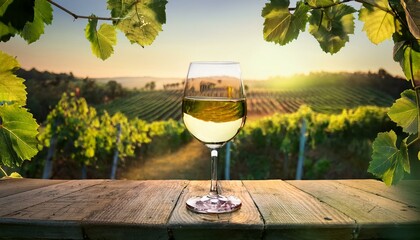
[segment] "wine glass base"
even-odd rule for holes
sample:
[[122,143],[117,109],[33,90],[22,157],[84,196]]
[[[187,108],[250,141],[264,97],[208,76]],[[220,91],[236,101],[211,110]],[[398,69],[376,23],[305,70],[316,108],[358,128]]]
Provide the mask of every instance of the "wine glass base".
[[213,196],[205,196],[201,197],[199,196],[188,199],[186,203],[187,209],[194,212],[199,213],[227,213],[235,211],[239,209],[242,205],[241,200],[234,196],[230,196],[226,197],[221,195],[217,195]]

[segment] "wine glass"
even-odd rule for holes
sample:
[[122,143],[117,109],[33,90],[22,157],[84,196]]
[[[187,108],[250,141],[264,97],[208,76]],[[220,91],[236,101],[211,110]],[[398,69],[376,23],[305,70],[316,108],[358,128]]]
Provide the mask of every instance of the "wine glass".
[[203,213],[225,213],[237,210],[241,207],[241,200],[233,196],[224,196],[220,194],[217,181],[217,171],[218,149],[235,137],[244,124],[246,119],[246,100],[243,85],[241,78],[240,65],[236,62],[192,62],[189,67],[187,78],[185,84],[182,106],[183,118],[183,122],[190,133],[197,139],[208,147],[211,151],[211,174],[210,191],[207,195],[194,197],[187,200],[186,204],[188,209],[194,212]]

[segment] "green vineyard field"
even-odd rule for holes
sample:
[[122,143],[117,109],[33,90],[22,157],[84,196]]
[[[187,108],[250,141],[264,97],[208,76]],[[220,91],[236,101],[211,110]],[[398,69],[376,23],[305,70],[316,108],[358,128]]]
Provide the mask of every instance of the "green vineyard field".
[[[394,100],[390,95],[382,91],[377,90],[371,87],[333,86],[321,87],[298,89],[276,90],[265,90],[249,91],[247,94],[247,109],[249,117],[267,116],[276,113],[289,113],[297,111],[301,105],[307,105],[317,112],[328,113],[338,113],[345,109],[355,108],[359,106],[372,106],[387,107],[391,106]],[[98,107],[99,110],[105,110],[112,114],[119,112],[124,113],[127,117],[132,118],[136,117],[150,122],[155,121],[172,119],[181,120],[181,110],[182,90],[158,90],[156,91],[140,91],[134,92],[124,98],[120,98]]]

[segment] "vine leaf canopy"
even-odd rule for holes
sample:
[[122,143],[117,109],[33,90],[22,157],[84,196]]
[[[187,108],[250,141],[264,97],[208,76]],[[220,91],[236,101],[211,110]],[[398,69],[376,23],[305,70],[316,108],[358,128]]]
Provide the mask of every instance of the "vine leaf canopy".
[[323,9],[316,9],[312,10],[311,15],[309,19],[309,31],[316,39],[319,43],[323,51],[332,54],[337,53],[341,48],[345,46],[345,43],[349,41],[349,34],[354,34],[354,18],[353,14],[356,10],[350,6],[344,5],[336,5],[331,7]]
[[26,105],[26,96],[25,85],[23,85],[24,79],[18,77],[12,72],[19,68],[19,65],[16,59],[0,51],[0,107],[4,103],[9,102],[7,103],[15,102],[21,105]]
[[395,24],[398,24],[399,22],[394,20],[392,10],[389,5],[387,0],[379,0],[375,2],[375,5],[364,3],[362,8],[360,10],[359,16],[359,20],[364,22],[363,31],[366,31],[367,36],[372,43],[377,44],[382,42],[387,39],[390,39],[396,28]]
[[302,3],[298,3],[296,10],[292,15],[288,10],[289,0],[285,0],[283,1],[272,1],[271,3],[267,3],[262,12],[262,17],[266,18],[265,19],[264,24],[264,39],[267,41],[271,41],[279,44],[284,45],[297,38],[300,31],[304,31],[308,17],[307,14],[309,7]]
[[419,113],[417,108],[416,101],[416,96],[415,91],[411,90],[406,90],[401,94],[401,98],[397,100],[393,105],[388,112],[389,117],[399,126],[403,128],[403,131],[410,134],[414,134],[418,132],[417,126]]
[[98,19],[92,18],[88,22],[85,32],[86,37],[91,43],[91,47],[93,54],[100,58],[104,60],[111,56],[113,52],[113,46],[115,46],[117,41],[116,32],[116,28],[111,25],[103,23],[98,30],[97,27]]
[[22,160],[31,159],[38,151],[38,142],[36,138],[38,125],[32,115],[25,108],[21,107],[26,104],[26,92],[23,83],[23,79],[19,78],[12,72],[20,67],[19,66],[16,60],[12,57],[4,53],[0,52],[0,82],[0,143],[0,159],[3,164],[10,167],[19,166],[24,161]]
[[[389,117],[401,127],[404,133],[397,137],[394,131],[379,133],[372,145],[373,150],[372,159],[368,171],[381,178],[388,185],[395,184],[403,178],[404,174],[410,172],[410,166],[408,148],[420,140],[419,128],[420,70],[420,5],[418,0],[355,0],[362,4],[357,12],[352,6],[344,4],[352,0],[302,0],[298,1],[295,8],[289,8],[290,0],[271,0],[262,11],[262,15],[265,19],[264,28],[264,37],[267,41],[271,41],[283,45],[297,38],[299,31],[305,31],[306,20],[309,22],[309,31],[319,43],[323,51],[332,54],[337,53],[349,40],[349,35],[354,33],[354,13],[358,12],[358,18],[363,24],[363,29],[372,43],[378,44],[390,38],[394,41],[393,58],[401,67],[407,80],[411,81],[414,89],[405,91],[390,109],[388,113]],[[299,18],[299,24],[295,24],[292,17],[298,13],[302,5],[306,5],[304,16]],[[416,154],[420,161],[420,151]],[[266,26],[271,22],[270,29]],[[295,10],[294,14],[288,12]]]
[[12,37],[18,34],[29,43],[37,41],[44,32],[45,24],[51,24],[53,19],[53,10],[50,3],[46,0],[0,0],[0,41],[7,41]]
[[24,27],[21,33],[21,35],[28,43],[32,43],[38,40],[40,37],[44,32],[44,24],[48,25],[52,23],[53,17],[51,4],[50,4],[45,0],[35,0],[34,9],[34,18],[32,22],[27,22]]
[[145,0],[141,1],[133,0],[108,0],[108,9],[110,9],[112,18],[116,19],[114,23],[125,35],[129,39],[131,43],[137,43],[143,47],[152,44],[159,33],[162,29],[162,25],[166,23],[166,18],[165,7],[168,1],[164,0]]
[[410,173],[410,166],[408,156],[408,152],[406,142],[405,140],[402,141],[399,148],[396,147],[397,137],[396,133],[392,130],[388,132],[379,133],[376,139],[373,144],[373,149],[372,160],[369,166],[368,171],[379,177],[388,185],[394,184],[401,180],[404,176],[404,172]]

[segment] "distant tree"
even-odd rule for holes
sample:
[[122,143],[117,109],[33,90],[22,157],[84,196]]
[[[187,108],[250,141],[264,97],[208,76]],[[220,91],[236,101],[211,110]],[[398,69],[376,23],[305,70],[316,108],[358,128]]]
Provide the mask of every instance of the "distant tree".
[[151,82],[146,83],[143,89],[146,90],[155,90],[156,86],[156,83],[153,81]]
[[110,100],[112,100],[118,97],[120,97],[124,95],[124,90],[121,84],[120,84],[114,80],[111,80],[110,82],[109,80],[105,86],[105,93],[106,97]]

